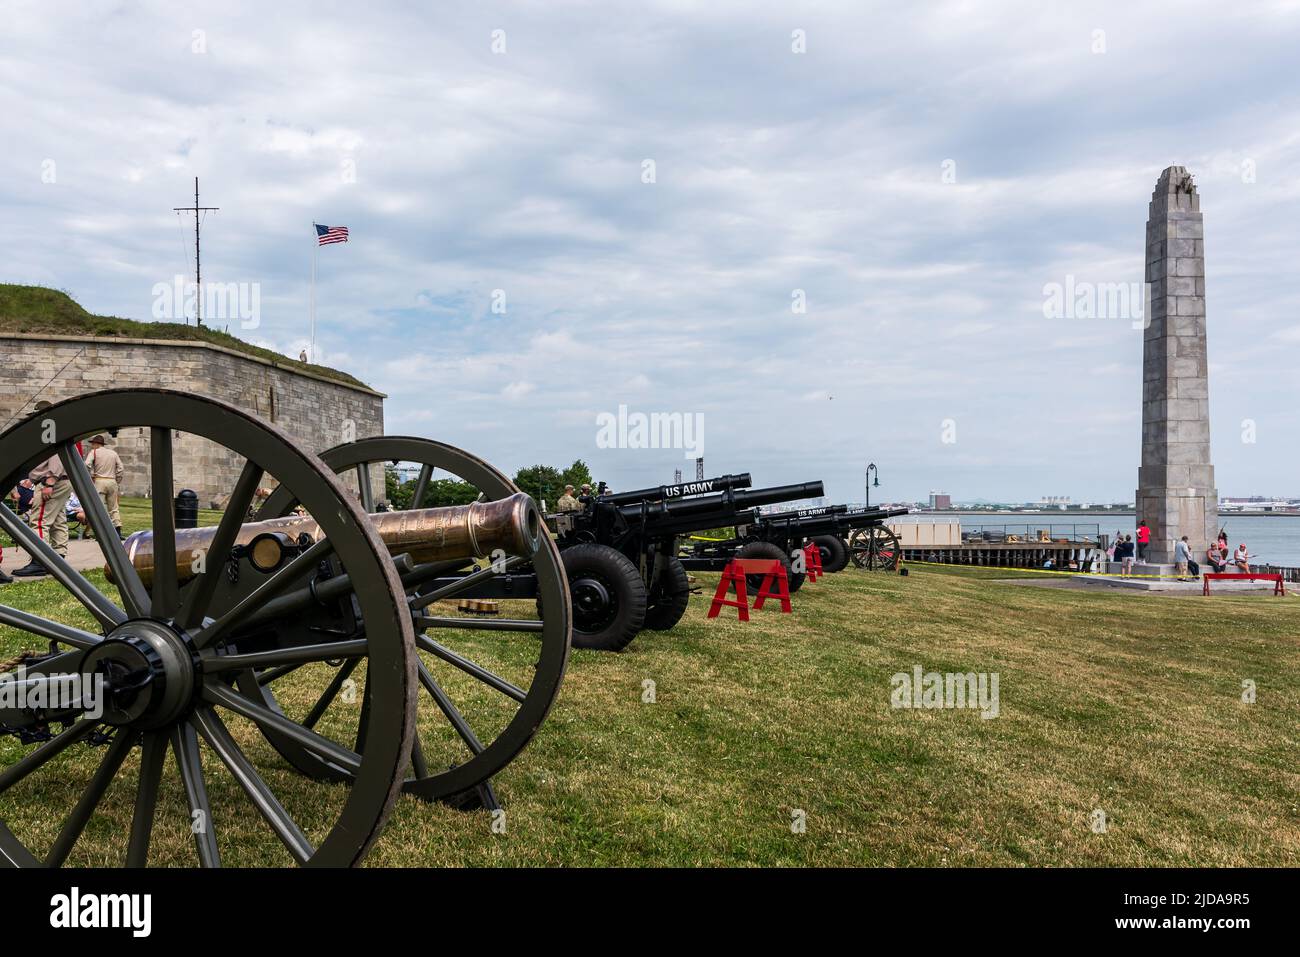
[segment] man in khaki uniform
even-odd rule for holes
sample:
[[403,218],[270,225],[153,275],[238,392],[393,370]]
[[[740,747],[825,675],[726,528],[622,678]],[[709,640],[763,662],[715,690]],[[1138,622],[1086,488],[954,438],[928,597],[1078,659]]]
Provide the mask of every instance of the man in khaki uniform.
[[581,510],[581,506],[574,495],[574,487],[571,485],[566,485],[562,496],[558,499],[556,508],[558,512],[568,512]]
[[[46,540],[53,550],[66,559],[68,536],[66,506],[72,493],[72,486],[57,452],[30,472],[29,477],[36,489],[29,518],[30,523],[40,536]],[[35,577],[47,574],[46,570],[34,557],[26,566],[15,570],[12,574],[18,577]]]
[[95,488],[104,503],[120,539],[122,535],[122,523],[119,508],[119,488],[124,476],[124,466],[114,449],[106,447],[105,437],[99,433],[90,439],[91,450],[85,460],[92,477]]

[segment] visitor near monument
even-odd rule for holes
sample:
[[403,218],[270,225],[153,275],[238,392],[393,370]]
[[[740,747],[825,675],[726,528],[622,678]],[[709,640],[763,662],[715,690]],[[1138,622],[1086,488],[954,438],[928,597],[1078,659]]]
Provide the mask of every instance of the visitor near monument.
[[1185,581],[1188,573],[1188,564],[1190,560],[1190,552],[1187,536],[1183,536],[1175,545],[1175,560],[1176,572],[1179,581]]

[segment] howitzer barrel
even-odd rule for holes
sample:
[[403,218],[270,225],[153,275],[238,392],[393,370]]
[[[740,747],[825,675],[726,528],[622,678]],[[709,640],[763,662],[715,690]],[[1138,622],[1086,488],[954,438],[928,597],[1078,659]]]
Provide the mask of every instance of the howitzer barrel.
[[[518,493],[499,500],[444,507],[377,513],[368,517],[391,554],[408,554],[418,563],[482,558],[499,549],[509,555],[531,555],[539,545],[542,523],[536,505],[527,494]],[[267,541],[272,550],[283,537],[294,543],[304,534],[313,542],[323,537],[317,521],[305,515],[242,524],[234,545],[253,548],[252,558],[257,562],[258,539]],[[196,557],[205,555],[217,532],[215,527],[176,530],[177,573],[182,582],[196,574]],[[125,542],[126,551],[146,587],[152,580],[154,548],[152,531],[132,533]],[[108,567],[104,573],[113,581]]]
[[869,509],[838,515],[833,518],[839,527],[851,529],[873,524],[888,518],[909,514],[909,510],[905,508],[898,509]]
[[[818,497],[824,494],[823,482],[817,481],[761,489],[731,490],[705,495],[699,495],[679,500],[656,503],[647,510],[646,515],[652,519],[684,519],[717,513],[720,523],[725,523],[736,511],[781,502]],[[635,504],[620,507],[620,511],[624,516],[634,519],[641,513],[642,505]]]
[[800,509],[794,512],[795,517],[802,519],[832,515],[839,515],[847,513],[849,509],[847,505],[842,504],[838,505],[825,506],[813,508]]
[[849,513],[846,505],[827,507],[833,510],[824,513],[812,510],[813,514],[805,514],[801,511],[766,513],[757,510],[738,515],[736,525],[759,525],[805,536],[840,533],[884,521],[888,518],[907,513],[907,509],[872,508]]
[[669,501],[686,497],[723,491],[729,489],[748,489],[752,483],[750,473],[724,475],[719,477],[672,485],[666,485],[638,490],[607,494],[600,497],[602,503],[621,505],[633,503]]

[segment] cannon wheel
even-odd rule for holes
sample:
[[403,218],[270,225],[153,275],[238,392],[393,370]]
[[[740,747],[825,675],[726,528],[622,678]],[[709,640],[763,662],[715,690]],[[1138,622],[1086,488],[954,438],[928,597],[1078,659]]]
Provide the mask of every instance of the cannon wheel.
[[[572,609],[558,551],[550,535],[541,535],[538,551],[528,558],[528,567],[536,574],[539,597],[538,619],[461,618],[415,611],[416,646],[428,658],[416,661],[421,689],[419,712],[425,723],[450,724],[462,748],[449,768],[436,767],[432,749],[417,734],[411,771],[404,790],[429,801],[464,793],[488,781],[522,751],[541,725],[559,693],[570,648]],[[385,436],[362,439],[323,452],[320,459],[341,475],[353,475],[363,509],[373,511],[379,499],[370,485],[371,465],[408,461],[421,466],[411,507],[420,504],[438,468],[474,486],[490,501],[520,492],[508,478],[481,459],[453,446],[422,438]],[[504,642],[522,631],[540,640],[530,682],[525,689],[432,638],[428,632],[451,629],[473,629],[476,635],[496,631]],[[504,725],[497,719],[491,740],[481,740],[472,715],[463,713],[429,666],[437,659],[473,678],[518,708]],[[272,744],[300,771],[314,777],[346,780],[348,776],[287,738],[271,736]],[[241,690],[275,709],[273,673],[241,676]],[[285,516],[297,503],[289,492],[276,489],[261,507],[260,518]],[[322,714],[338,700],[343,683],[330,682],[312,712]],[[368,684],[363,693],[361,727],[365,727],[365,714],[375,697]],[[477,574],[482,581],[495,576],[498,568],[490,563]],[[484,706],[483,713],[500,714],[496,706]],[[339,673],[351,668],[351,661],[341,661]],[[454,586],[447,586],[448,598],[455,596]],[[432,596],[421,595],[422,604]]]
[[883,524],[855,530],[847,541],[850,557],[855,567],[868,570],[893,571],[897,570],[901,551],[899,539]]
[[822,561],[823,571],[827,573],[834,573],[843,570],[850,562],[848,549],[844,541],[834,535],[815,536],[812,541],[819,549]]
[[[0,508],[0,526],[38,560],[96,624],[85,629],[0,605],[0,623],[50,642],[52,655],[27,670],[53,681],[75,676],[108,675],[108,699],[101,717],[66,710],[61,732],[37,724],[42,741],[0,773],[0,866],[54,866],[66,863],[96,812],[132,819],[118,841],[128,867],[147,864],[169,747],[175,756],[175,771],[187,800],[198,863],[211,867],[221,864],[220,835],[247,828],[252,804],[287,852],[282,858],[306,865],[356,865],[365,856],[392,809],[410,759],[415,713],[415,640],[399,579],[382,543],[334,473],[273,427],[217,400],[166,390],[114,390],[73,398],[32,416],[0,436],[0,461],[11,470],[0,484],[7,491],[35,464],[59,453],[117,586],[117,601],[101,591],[6,509]],[[354,597],[365,622],[365,654],[377,704],[359,747],[343,744],[244,698],[230,687],[235,673],[219,637],[294,582],[308,567],[332,555],[355,583]],[[245,601],[224,612],[212,605],[212,593],[225,570],[234,538],[264,473],[277,477],[312,510],[327,538],[291,562]],[[150,589],[145,589],[75,448],[75,440],[105,429],[149,428],[157,567]],[[243,457],[245,462],[205,561],[207,570],[179,588],[174,549],[172,435],[177,431],[200,436]],[[344,794],[325,788],[274,792],[280,764],[234,716],[294,737],[313,753],[351,767],[356,785]],[[52,842],[30,808],[51,809],[52,795],[74,804]],[[274,653],[282,663],[318,661],[331,652],[327,643],[282,647]],[[230,776],[204,768],[200,739],[206,743]],[[100,756],[87,753],[79,742],[108,744]],[[105,794],[119,777],[129,779],[106,803]],[[98,837],[89,853],[96,862],[106,855]],[[35,835],[23,840],[10,826]],[[127,761],[139,745],[139,762]]]
[[568,547],[561,553],[574,607],[574,647],[606,651],[619,651],[626,647],[645,626],[648,595],[639,570],[623,553],[609,546],[586,543]]
[[680,560],[669,556],[665,568],[648,597],[644,626],[648,629],[663,631],[672,629],[683,617],[689,605],[690,583],[688,575]]
[[[780,561],[785,569],[787,580],[787,588],[792,596],[803,583],[807,573],[793,571],[792,559],[780,546],[769,542],[755,541],[744,545],[734,554],[737,559],[767,559]],[[757,594],[766,576],[761,574],[746,575],[747,586],[751,594]]]

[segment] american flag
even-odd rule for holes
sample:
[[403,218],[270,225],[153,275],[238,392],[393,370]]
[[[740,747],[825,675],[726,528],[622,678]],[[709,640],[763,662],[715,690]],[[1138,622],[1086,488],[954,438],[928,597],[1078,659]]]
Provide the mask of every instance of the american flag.
[[348,241],[348,228],[343,226],[329,226],[314,224],[318,235],[318,246]]

